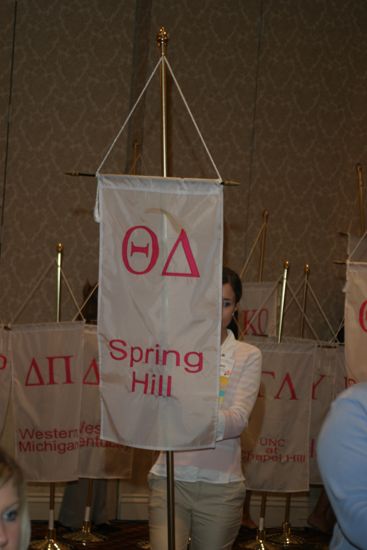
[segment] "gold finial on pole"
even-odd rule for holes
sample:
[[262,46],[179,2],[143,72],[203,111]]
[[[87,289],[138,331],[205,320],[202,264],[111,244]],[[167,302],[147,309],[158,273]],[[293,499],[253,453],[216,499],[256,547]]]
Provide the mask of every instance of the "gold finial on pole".
[[263,227],[261,240],[260,251],[260,258],[259,267],[258,280],[260,283],[263,279],[264,260],[265,256],[265,248],[267,231],[267,227],[269,214],[268,210],[265,209],[263,212]]
[[169,36],[167,32],[163,26],[162,26],[157,34],[157,43],[159,48],[160,48],[162,55],[166,54],[167,45],[168,45]]
[[160,49],[162,60],[160,72],[161,90],[161,125],[162,147],[162,173],[163,177],[167,177],[167,168],[168,164],[167,157],[167,86],[167,74],[165,60],[168,42],[168,34],[163,26],[161,27],[157,36],[157,42]]
[[365,189],[363,179],[363,175],[362,166],[359,162],[356,165],[356,170],[358,189],[359,208],[360,216],[360,226],[361,236],[365,234],[366,229],[365,218]]
[[281,342],[283,326],[284,316],[284,312],[285,300],[287,280],[288,274],[289,264],[288,260],[285,260],[283,264],[283,268],[282,289],[281,294],[280,313],[279,317],[278,338],[278,343],[280,343]]

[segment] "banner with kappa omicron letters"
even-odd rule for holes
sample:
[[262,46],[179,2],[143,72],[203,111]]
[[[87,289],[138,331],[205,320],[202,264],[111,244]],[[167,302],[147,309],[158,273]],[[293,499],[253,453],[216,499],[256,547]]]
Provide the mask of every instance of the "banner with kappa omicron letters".
[[11,385],[11,370],[9,360],[8,341],[9,343],[9,331],[0,326],[0,437],[4,428],[6,419]]
[[259,341],[253,342],[259,347],[263,355],[262,378],[259,394],[249,425],[242,436],[243,446],[242,458],[246,481],[248,489],[272,492],[295,492],[309,490],[309,439],[314,358],[316,343],[307,341],[288,342],[280,343]]
[[347,376],[352,379],[358,382],[363,382],[367,381],[367,262],[358,263],[347,261],[345,296],[345,355]]
[[257,336],[275,336],[277,328],[277,309],[278,287],[278,282],[247,282],[243,284],[243,294],[239,306],[239,324],[242,335]]
[[101,375],[102,415],[102,438],[138,448],[173,450],[214,447],[216,430],[222,284],[222,188],[219,182],[211,180],[192,180],[131,176],[107,176],[99,175],[97,213],[100,223],[100,275],[98,323]]
[[10,338],[11,360],[13,371],[13,400],[15,431],[15,455],[25,474],[27,481],[58,482],[78,479],[80,404],[81,404],[83,337],[84,322],[45,324],[16,326],[12,327]]
[[100,439],[100,391],[99,384],[100,380],[98,360],[97,326],[86,325],[84,332],[84,360],[82,398],[80,421],[80,439],[79,472],[80,477],[93,478],[112,478],[127,479],[131,478],[133,450],[128,447]]

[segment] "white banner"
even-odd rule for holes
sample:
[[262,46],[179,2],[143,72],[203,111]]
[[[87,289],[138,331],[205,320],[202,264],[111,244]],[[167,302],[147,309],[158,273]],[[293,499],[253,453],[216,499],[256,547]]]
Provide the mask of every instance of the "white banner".
[[13,400],[16,440],[16,456],[25,473],[27,481],[57,482],[72,480],[78,478],[79,430],[82,379],[83,323],[74,323],[13,326],[10,337],[11,359],[13,370]]
[[239,307],[239,322],[242,335],[256,336],[276,336],[278,282],[252,282],[243,284],[243,295]]
[[222,188],[219,183],[207,180],[187,180],[121,176],[99,176],[100,254],[99,320],[98,325],[100,353],[102,405],[102,438],[136,447],[165,450],[180,450],[215,446],[220,349],[220,332],[222,277]]
[[8,405],[11,386],[11,369],[9,359],[9,352],[8,348],[9,336],[9,331],[4,329],[3,327],[0,327],[0,437],[4,428],[7,412]]
[[260,340],[255,343],[263,353],[262,381],[258,398],[247,429],[243,435],[243,461],[247,487],[251,489],[272,492],[295,492],[308,490],[309,480],[309,437],[311,405],[315,343],[301,341],[293,343],[264,343]]
[[84,369],[82,393],[82,402],[80,422],[80,444],[79,467],[79,476],[87,478],[111,478],[130,479],[132,471],[132,462],[133,450],[128,447],[100,439],[100,398],[98,354],[97,327],[88,325],[84,329]]
[[367,381],[367,263],[357,263],[347,262],[346,279],[347,277],[345,304],[345,347],[346,369],[348,377],[359,382]]
[[310,440],[310,484],[322,484],[317,462],[316,451],[316,442],[322,425],[331,403],[337,394],[336,381],[338,377],[338,371],[340,364],[338,357],[340,350],[338,345],[333,346],[325,344],[326,345],[318,345],[315,351],[315,358],[311,400],[311,404],[312,408],[311,413]]

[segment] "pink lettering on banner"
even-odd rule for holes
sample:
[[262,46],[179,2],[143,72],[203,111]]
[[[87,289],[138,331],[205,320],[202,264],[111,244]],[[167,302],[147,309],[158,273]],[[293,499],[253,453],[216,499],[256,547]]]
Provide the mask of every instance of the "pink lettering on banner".
[[[162,272],[162,276],[169,276],[192,277],[200,277],[200,274],[192,252],[188,238],[186,232],[182,229],[178,238],[169,255],[165,265]],[[190,269],[190,273],[169,272],[168,269],[174,255],[177,249],[180,244],[181,244],[187,260]]]
[[[72,355],[67,355],[63,356],[50,356],[45,358],[47,361],[47,369],[44,369],[44,373],[36,359],[37,358],[32,358],[29,368],[26,375],[25,386],[56,385],[60,383],[65,384],[73,384],[71,376],[71,363]],[[61,382],[56,381],[56,374],[61,375]]]
[[359,322],[360,326],[364,332],[367,332],[367,300],[361,304],[359,312]]
[[7,367],[7,357],[5,355],[1,354],[0,355],[0,371],[3,370],[5,370]]
[[[126,360],[126,366],[132,369],[131,382],[131,392],[141,391],[145,395],[152,395],[168,397],[172,396],[172,390],[173,378],[168,369],[174,369],[182,367],[185,372],[189,374],[196,374],[202,371],[204,367],[203,352],[190,351],[181,353],[177,350],[171,349],[162,349],[158,343],[154,347],[146,348],[136,345],[129,345],[125,340],[119,339],[112,339],[109,343],[110,357],[116,361],[122,361]],[[146,372],[138,373],[137,369],[143,365],[148,365],[153,368],[162,366],[167,368],[167,374]]]
[[146,374],[139,378],[138,377],[135,371],[133,371],[132,376],[131,392],[136,392],[138,388],[142,389],[144,395],[145,394],[156,395],[161,397],[163,396],[170,397],[172,389],[172,376],[168,376],[145,373]]
[[320,384],[326,377],[326,375],[320,375],[318,381],[314,381],[312,384],[312,400],[316,400],[317,399],[316,394],[316,390]]
[[98,386],[100,382],[100,373],[98,364],[97,359],[93,358],[83,378],[83,384],[86,385],[94,385]]
[[289,373],[287,373],[282,381],[281,385],[279,390],[275,396],[274,399],[280,399],[280,398],[281,393],[286,386],[289,390],[290,400],[298,400],[293,383],[292,379]]
[[[146,273],[152,270],[156,263],[159,255],[159,249],[158,240],[154,232],[149,228],[145,226],[134,226],[127,231],[122,242],[122,259],[125,266],[130,273],[141,275]],[[130,258],[136,254],[142,254],[149,259],[149,255],[151,256],[150,260],[146,267],[142,271],[138,271],[132,268],[130,264]],[[141,246],[136,245],[132,240],[132,234],[138,230],[146,232],[150,240],[145,245]],[[130,236],[131,240],[130,255],[128,252],[128,246],[130,242]],[[149,254],[149,244],[152,251]]]
[[[159,257],[160,252],[158,239],[153,230],[146,226],[134,226],[128,229],[122,241],[122,261],[128,271],[136,275],[143,275],[151,271],[155,266]],[[161,275],[166,277],[170,276],[177,277],[200,277],[199,269],[195,260],[186,231],[182,229],[168,256],[163,268]],[[186,258],[189,270],[188,272],[179,272],[170,270],[170,265],[179,247],[181,248]],[[147,259],[146,266],[139,270],[131,266],[131,258],[137,255],[142,256]],[[144,239],[143,234],[146,234],[145,240],[143,244],[137,244],[138,241]],[[133,240],[135,234],[135,240]]]
[[127,357],[129,367],[133,368],[137,365],[146,365],[151,364],[156,365],[180,367],[182,365],[185,372],[192,373],[197,373],[203,370],[203,352],[189,351],[182,356],[178,350],[170,349],[166,350],[162,349],[159,344],[149,348],[144,348],[140,346],[129,346],[127,342],[121,339],[113,339],[109,342],[110,354],[111,358],[118,361],[124,361]]
[[243,310],[243,320],[244,334],[253,335],[266,335],[266,330],[268,322],[268,309],[262,308],[257,315],[258,309],[253,309]]
[[[282,379],[280,383],[279,389],[272,398],[277,399],[281,399],[281,395],[285,388],[288,388],[288,400],[299,400],[296,393],[294,384],[291,377],[290,373],[286,373],[286,374]],[[276,375],[275,371],[266,371],[262,370],[262,375],[270,375],[275,381]],[[266,398],[262,390],[262,386],[261,384],[258,396],[260,398]]]

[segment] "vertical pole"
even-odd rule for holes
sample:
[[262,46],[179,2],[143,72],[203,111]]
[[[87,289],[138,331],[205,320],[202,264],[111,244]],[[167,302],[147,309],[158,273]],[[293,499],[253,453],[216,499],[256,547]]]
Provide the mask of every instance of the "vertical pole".
[[162,58],[162,62],[160,68],[161,90],[161,140],[162,146],[161,150],[162,158],[162,173],[163,177],[167,177],[167,169],[168,165],[167,158],[167,71],[164,57],[165,59],[168,42],[168,34],[162,26],[157,37],[158,46],[159,46]]
[[62,243],[58,243],[56,247],[57,255],[57,285],[56,308],[56,322],[60,322],[61,316],[61,277],[62,259],[63,251],[64,247],[63,247]]
[[360,218],[360,231],[362,237],[366,231],[365,222],[365,201],[364,186],[362,168],[361,164],[356,164],[356,169],[358,189],[359,206]]
[[265,249],[267,232],[267,228],[268,218],[269,214],[267,210],[263,210],[263,226],[261,238],[260,253],[259,269],[258,276],[258,282],[261,282],[263,279],[264,259],[265,257]]
[[279,343],[281,342],[283,326],[284,318],[284,311],[286,291],[287,280],[289,265],[289,261],[285,260],[283,265],[284,269],[283,271],[282,288],[281,296],[280,313],[279,318],[278,335],[277,342]]
[[[168,168],[167,153],[167,75],[165,59],[168,41],[168,34],[163,26],[161,27],[157,36],[157,42],[160,49],[162,59],[160,76],[161,78],[161,132],[162,154],[162,173],[163,177],[167,177]],[[175,550],[175,526],[174,503],[174,456],[173,451],[166,451],[167,485],[167,524],[168,546],[169,550]]]
[[[61,317],[61,275],[63,252],[64,247],[62,243],[58,243],[56,247],[57,257],[57,274],[56,297],[56,322],[60,323]],[[50,537],[54,539],[54,526],[55,504],[55,483],[50,483],[50,489],[49,524],[49,529]]]
[[304,337],[305,317],[307,302],[308,285],[308,281],[310,270],[309,264],[305,264],[304,269],[305,278],[304,279],[303,297],[302,308],[302,313],[301,322],[300,333],[302,338]]

